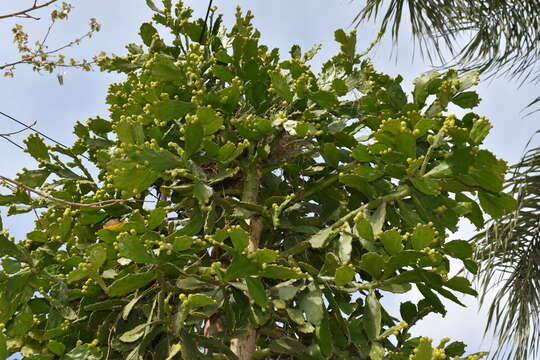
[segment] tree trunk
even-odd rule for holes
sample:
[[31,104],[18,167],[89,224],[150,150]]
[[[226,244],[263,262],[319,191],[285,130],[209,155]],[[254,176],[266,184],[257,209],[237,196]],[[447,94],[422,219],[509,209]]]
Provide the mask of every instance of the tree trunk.
[[[232,352],[238,356],[239,360],[252,360],[252,355],[256,349],[257,331],[254,325],[248,324],[245,330],[245,333],[239,337],[231,340],[230,348]],[[257,204],[260,172],[255,168],[247,169],[242,200],[248,203]],[[250,241],[248,247],[248,252],[253,252],[258,249],[262,231],[263,229],[263,223],[261,218],[257,216],[253,216],[247,220],[250,226]]]

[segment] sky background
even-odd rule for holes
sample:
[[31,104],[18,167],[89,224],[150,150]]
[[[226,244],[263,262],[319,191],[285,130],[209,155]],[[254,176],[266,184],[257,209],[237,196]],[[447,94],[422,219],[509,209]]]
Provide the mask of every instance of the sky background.
[[[56,74],[38,74],[25,67],[18,67],[14,79],[0,77],[0,110],[26,123],[37,121],[37,128],[56,140],[69,144],[73,141],[72,127],[77,120],[84,121],[90,117],[100,116],[107,117],[105,97],[109,83],[123,80],[121,75],[96,72],[86,73],[76,70],[67,70],[64,75],[64,86],[59,85]],[[279,48],[283,57],[288,56],[288,51],[293,44],[299,44],[305,52],[316,44],[322,44],[322,49],[312,64],[317,69],[323,61],[337,52],[338,48],[333,39],[334,30],[338,28],[349,30],[355,13],[361,8],[363,1],[353,0],[215,0],[214,4],[224,13],[226,25],[232,22],[236,4],[245,10],[251,9],[255,16],[254,23],[262,34],[262,43]],[[140,24],[150,19],[151,13],[143,0],[76,0],[71,2],[75,7],[68,22],[58,24],[51,35],[50,47],[62,44],[86,32],[89,18],[96,17],[103,29],[91,39],[66,52],[67,56],[90,57],[100,52],[123,54],[125,45],[132,42],[141,43],[138,34]],[[523,118],[523,109],[538,93],[538,87],[531,85],[519,86],[518,82],[502,77],[483,81],[476,89],[483,100],[476,112],[489,118],[494,126],[484,146],[510,163],[518,161],[529,138],[540,127],[538,121],[540,115]],[[484,312],[478,312],[477,300],[469,296],[463,299],[466,309],[447,302],[449,312],[445,318],[433,315],[420,322],[412,333],[434,338],[436,342],[446,336],[466,343],[470,352],[488,350],[491,344],[491,337],[482,340],[486,318]],[[412,80],[432,67],[417,55],[413,57],[414,47],[405,25],[398,48],[393,48],[391,39],[386,38],[369,54],[377,70],[393,75],[402,74],[406,88],[411,89]],[[0,140],[0,175],[13,177],[23,167],[32,168],[36,166],[30,157],[6,141]],[[14,21],[4,20],[0,24],[0,64],[16,60],[16,47],[9,41]],[[5,227],[18,239],[23,238],[34,223],[31,215],[8,218],[1,214]],[[15,21],[24,25],[35,41],[45,33],[48,11],[38,13],[45,19],[40,22],[23,19]],[[375,37],[378,29],[375,23],[358,28],[359,51],[363,51]],[[8,13],[34,1],[3,1],[0,7],[0,14]],[[203,16],[208,4],[206,0],[184,1],[195,9],[195,15]],[[406,299],[402,296],[385,299],[392,315],[399,316],[399,302]],[[0,117],[0,134],[14,131],[21,128],[6,118]],[[465,222],[459,232],[450,237],[467,239],[474,234],[474,228]],[[405,298],[418,300],[418,294],[413,293]],[[20,144],[25,135],[12,137]]]

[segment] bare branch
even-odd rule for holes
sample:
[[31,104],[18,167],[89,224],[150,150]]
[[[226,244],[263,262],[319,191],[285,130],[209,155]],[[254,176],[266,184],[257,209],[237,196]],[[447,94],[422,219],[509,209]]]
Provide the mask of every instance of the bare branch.
[[8,133],[0,134],[1,137],[5,137],[10,136],[21,133],[27,130],[32,128],[32,127],[36,125],[37,122],[35,120],[32,124],[28,125],[27,124],[24,128],[17,131]]
[[28,14],[28,13],[48,6],[57,1],[58,0],[50,0],[40,5],[37,4],[37,0],[36,2],[35,0],[33,6],[27,9],[23,10],[13,13],[4,15],[0,15],[0,19],[4,19],[14,17],[21,17],[21,16],[35,19],[39,19],[32,16]]
[[106,200],[94,203],[87,203],[89,204],[68,201],[54,197],[40,190],[35,189],[24,184],[16,180],[0,175],[0,179],[6,183],[23,189],[29,192],[29,193],[33,193],[43,198],[59,203],[70,206],[86,208],[105,208],[113,206],[119,204],[129,202],[146,202],[145,200],[129,199],[116,199]]

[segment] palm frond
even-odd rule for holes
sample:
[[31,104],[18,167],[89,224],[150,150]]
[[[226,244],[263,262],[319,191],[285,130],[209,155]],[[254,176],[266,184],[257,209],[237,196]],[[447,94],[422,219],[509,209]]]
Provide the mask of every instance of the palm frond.
[[518,209],[502,218],[492,221],[485,231],[475,236],[473,240],[478,250],[477,255],[481,265],[479,284],[481,288],[480,302],[483,306],[487,302],[486,295],[491,289],[497,289],[493,300],[489,305],[487,331],[492,330],[498,338],[499,344],[493,355],[493,359],[524,360],[536,358],[540,348],[540,318],[538,309],[540,308],[540,148],[535,148],[528,151],[514,168],[514,173],[507,183],[507,187],[518,199]]
[[[368,0],[354,20],[356,26],[367,20],[376,18],[384,12],[380,30],[385,33],[390,25],[393,39],[397,42],[399,30],[407,8],[413,35],[420,47],[421,53],[432,61],[435,54],[445,64],[458,65],[498,74],[505,70],[504,74],[526,81],[540,82],[540,69],[538,63],[540,55],[540,0],[372,0]],[[446,56],[447,52],[451,54],[450,60]]]

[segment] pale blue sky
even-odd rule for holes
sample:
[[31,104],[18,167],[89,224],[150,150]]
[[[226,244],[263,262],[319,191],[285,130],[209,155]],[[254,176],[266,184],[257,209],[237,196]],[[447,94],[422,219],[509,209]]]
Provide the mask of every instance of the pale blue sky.
[[[64,76],[65,84],[60,87],[55,75],[33,73],[28,68],[20,67],[16,72],[16,79],[0,78],[0,110],[28,123],[37,121],[36,127],[56,139],[69,144],[74,138],[71,131],[75,121],[99,115],[106,118],[107,112],[104,100],[108,84],[123,79],[118,75],[95,72],[85,73],[69,69]],[[287,56],[290,45],[299,44],[306,50],[319,43],[324,45],[314,63],[318,65],[338,50],[333,40],[333,31],[338,28],[350,29],[351,22],[362,1],[333,0],[215,0],[214,2],[225,15],[226,22],[231,23],[236,4],[253,11],[255,25],[261,30],[263,42],[273,47],[280,47],[282,56]],[[87,31],[87,18],[94,17],[103,25],[101,32],[68,53],[77,56],[91,56],[103,50],[109,53],[123,53],[126,43],[140,42],[137,34],[140,24],[151,16],[143,0],[95,0],[91,1],[73,0],[74,10],[70,21],[57,27],[51,36],[53,43],[60,44],[73,36]],[[503,77],[484,82],[476,89],[483,100],[477,112],[488,117],[494,126],[485,146],[498,156],[512,163],[518,160],[528,138],[540,127],[536,116],[523,119],[519,111],[537,95],[537,87],[530,85],[519,88],[517,83]],[[477,313],[477,302],[469,296],[464,300],[469,306],[466,310],[450,304],[447,317],[430,316],[416,327],[414,333],[431,337],[437,340],[445,336],[470,344],[469,351],[487,350],[490,344],[489,338],[481,345],[485,316]],[[412,79],[431,68],[418,57],[412,62],[412,42],[404,27],[397,60],[390,57],[392,46],[390,39],[386,39],[371,53],[376,69],[392,75],[402,74],[409,89]],[[21,168],[35,166],[29,157],[5,141],[0,141],[0,175],[13,176]],[[19,239],[32,227],[32,217],[7,218],[2,215],[7,228]],[[359,27],[360,51],[374,39],[377,28],[372,25]],[[0,62],[10,62],[15,54],[14,47],[6,40],[0,43]],[[19,19],[33,34],[42,35],[46,24]],[[186,1],[200,16],[206,10],[207,0]],[[21,128],[4,118],[0,118],[0,134]],[[13,22],[5,21],[0,24],[0,36],[4,39],[11,38],[10,29]],[[22,3],[32,2],[19,0],[0,5],[0,13],[5,13]],[[399,299],[391,298],[386,301],[392,314],[399,315]],[[471,227],[465,223],[457,236],[467,238],[473,234]],[[23,136],[13,138],[20,143]]]

